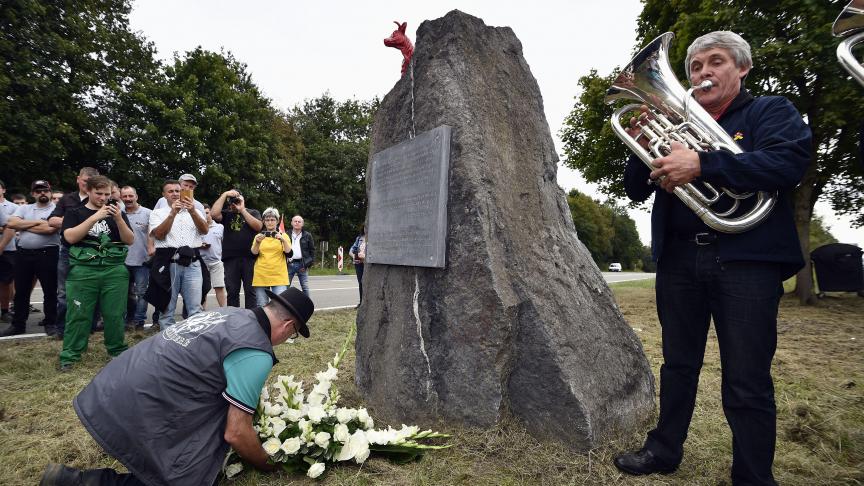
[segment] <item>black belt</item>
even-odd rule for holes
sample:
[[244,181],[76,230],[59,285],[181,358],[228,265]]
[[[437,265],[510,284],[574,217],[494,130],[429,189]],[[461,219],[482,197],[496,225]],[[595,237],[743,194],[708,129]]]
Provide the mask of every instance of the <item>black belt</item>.
[[17,251],[19,251],[23,253],[45,253],[49,251],[58,249],[58,246],[54,245],[53,246],[45,247],[37,249],[17,248]]
[[676,232],[671,235],[677,240],[692,243],[701,246],[710,245],[716,243],[718,236],[716,233],[710,232],[688,233],[680,233]]
[[290,263],[298,263],[302,264],[302,259],[294,259],[290,260]]

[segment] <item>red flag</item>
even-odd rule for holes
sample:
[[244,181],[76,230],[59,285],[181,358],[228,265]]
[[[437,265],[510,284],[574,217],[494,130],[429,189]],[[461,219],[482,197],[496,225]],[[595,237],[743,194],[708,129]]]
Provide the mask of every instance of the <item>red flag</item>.
[[284,216],[280,216],[280,221],[278,229],[280,233],[285,233],[284,224]]

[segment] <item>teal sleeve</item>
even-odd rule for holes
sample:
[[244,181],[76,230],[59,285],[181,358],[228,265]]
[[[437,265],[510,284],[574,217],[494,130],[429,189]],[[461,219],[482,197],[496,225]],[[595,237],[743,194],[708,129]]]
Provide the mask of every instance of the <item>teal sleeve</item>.
[[222,396],[231,404],[250,414],[254,414],[260,397],[260,393],[273,366],[273,360],[270,354],[263,351],[249,348],[242,348],[232,352],[224,359],[223,364],[227,384]]

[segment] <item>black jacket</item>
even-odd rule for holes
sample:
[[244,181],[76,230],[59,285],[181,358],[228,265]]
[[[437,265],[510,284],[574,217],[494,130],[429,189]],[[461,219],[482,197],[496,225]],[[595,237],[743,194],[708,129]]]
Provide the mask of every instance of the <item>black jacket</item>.
[[[717,248],[720,261],[755,261],[784,263],[784,278],[793,275],[804,263],[795,226],[790,194],[801,179],[810,161],[811,132],[792,103],[785,98],[777,96],[754,98],[744,89],[717,122],[732,136],[744,152],[736,155],[723,151],[700,152],[701,175],[700,180],[742,192],[751,191],[779,191],[778,201],[770,215],[759,226],[739,234],[718,233]],[[654,185],[647,185],[650,169],[634,155],[628,160],[624,178],[625,191],[632,200],[640,202],[655,194],[652,212],[652,253],[656,262],[664,257],[664,242],[675,232],[713,232],[675,196]]]
[[[310,233],[303,229],[300,240],[300,248],[302,256],[302,266],[307,269],[311,268],[314,263],[315,249],[314,241]],[[292,243],[293,241],[293,230],[289,230],[288,234],[292,237]],[[292,255],[295,253],[292,247]]]

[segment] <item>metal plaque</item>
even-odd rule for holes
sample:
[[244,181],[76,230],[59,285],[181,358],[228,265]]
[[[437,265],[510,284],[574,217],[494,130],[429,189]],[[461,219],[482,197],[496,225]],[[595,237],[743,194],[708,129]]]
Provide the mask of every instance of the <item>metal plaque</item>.
[[377,153],[372,157],[371,172],[368,176],[369,186],[369,211],[368,215],[366,259],[369,263],[444,268],[446,252],[448,181],[450,149],[451,127],[444,125],[418,135],[414,138]]

